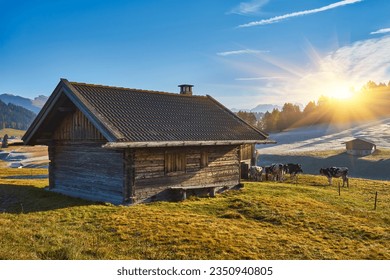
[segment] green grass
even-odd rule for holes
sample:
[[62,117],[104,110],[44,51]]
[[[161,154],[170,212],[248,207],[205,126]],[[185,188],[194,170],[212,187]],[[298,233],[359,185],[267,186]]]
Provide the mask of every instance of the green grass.
[[[339,197],[336,179],[333,186],[326,186],[327,181],[325,177],[301,175],[298,184],[266,182],[245,183],[243,188],[218,195],[214,198],[190,198],[180,203],[160,202],[127,207],[95,203],[64,196],[43,190],[48,183],[46,179],[35,179],[38,175],[47,174],[45,169],[0,169],[0,259],[390,259],[390,182],[355,179],[350,179],[351,188],[342,188]],[[375,192],[379,192],[377,210],[373,211]]]

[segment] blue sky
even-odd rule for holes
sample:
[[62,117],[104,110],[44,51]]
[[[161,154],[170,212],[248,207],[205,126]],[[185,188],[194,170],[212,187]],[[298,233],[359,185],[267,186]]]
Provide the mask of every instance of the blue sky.
[[341,95],[352,88],[358,89],[369,80],[387,83],[390,79],[390,0],[254,0],[244,1],[222,0],[199,0],[195,1],[169,0],[106,0],[0,0],[0,93],[10,93],[31,98],[41,94],[50,95],[61,77],[72,81],[173,92],[178,92],[178,84],[186,83],[195,84],[194,91],[198,95],[210,94],[229,108],[252,108],[261,103],[282,104],[286,102],[298,102],[304,104],[324,94],[334,96]]

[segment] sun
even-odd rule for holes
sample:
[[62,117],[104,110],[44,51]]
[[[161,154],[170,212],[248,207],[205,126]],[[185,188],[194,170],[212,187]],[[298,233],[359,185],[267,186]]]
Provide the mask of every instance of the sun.
[[329,97],[332,98],[343,100],[351,99],[354,95],[354,91],[352,86],[346,82],[334,81],[336,82],[332,82],[327,85],[325,85],[323,92],[324,95]]

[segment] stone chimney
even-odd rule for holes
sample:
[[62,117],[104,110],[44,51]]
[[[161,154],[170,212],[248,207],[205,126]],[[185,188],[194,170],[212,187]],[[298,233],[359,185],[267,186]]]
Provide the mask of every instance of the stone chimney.
[[182,84],[177,86],[180,87],[180,94],[191,95],[192,95],[192,89],[193,85],[186,84]]

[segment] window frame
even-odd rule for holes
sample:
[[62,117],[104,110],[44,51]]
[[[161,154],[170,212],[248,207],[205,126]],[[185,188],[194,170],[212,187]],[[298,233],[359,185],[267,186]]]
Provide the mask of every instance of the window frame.
[[165,153],[164,162],[164,171],[165,175],[170,175],[181,174],[186,173],[187,159],[186,154],[182,152],[167,152]]

